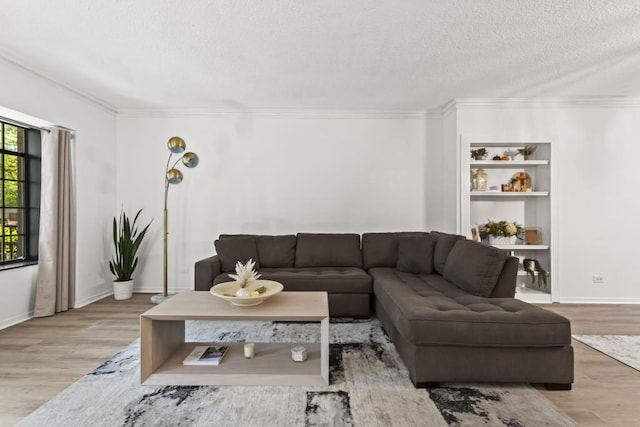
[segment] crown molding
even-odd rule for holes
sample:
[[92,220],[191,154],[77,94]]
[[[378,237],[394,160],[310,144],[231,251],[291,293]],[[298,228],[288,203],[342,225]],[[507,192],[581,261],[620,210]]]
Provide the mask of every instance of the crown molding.
[[640,98],[628,97],[563,97],[559,98],[457,98],[453,100],[456,107],[509,108],[525,108],[548,107],[581,108],[597,108],[626,107],[635,108],[640,107]]
[[439,107],[427,110],[426,114],[427,118],[443,118],[449,115],[460,107],[465,108],[538,108],[544,107],[581,108],[636,108],[640,107],[640,98],[630,97],[563,97],[561,98],[455,98]]
[[40,72],[36,71],[29,67],[14,59],[7,57],[4,53],[0,53],[0,60],[10,65],[20,69],[60,88],[71,93],[84,101],[85,101],[110,113],[115,114],[118,112],[116,107],[101,99],[90,94],[70,86],[60,81]]
[[150,109],[128,108],[118,108],[117,112],[119,116],[145,118],[179,117],[190,118],[261,118],[284,119],[396,119],[425,119],[427,115],[426,111],[412,110],[309,110],[262,109],[250,110],[220,110],[198,109]]

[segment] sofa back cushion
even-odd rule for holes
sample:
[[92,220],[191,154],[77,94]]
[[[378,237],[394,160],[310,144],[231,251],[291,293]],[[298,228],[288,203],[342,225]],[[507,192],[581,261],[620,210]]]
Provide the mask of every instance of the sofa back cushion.
[[424,235],[426,236],[400,237],[398,240],[398,252],[397,269],[401,271],[416,274],[432,274],[434,270],[433,267],[433,258],[435,246],[437,238],[433,235]]
[[357,234],[329,234],[297,233],[297,239],[295,261],[295,267],[358,267],[362,268],[362,258],[360,248],[360,236]]
[[465,239],[465,237],[463,236],[432,231],[431,234],[437,237],[434,253],[434,271],[442,275],[443,275],[448,256],[450,252],[458,240]]
[[260,266],[264,268],[293,267],[294,265],[296,246],[296,235],[282,235],[272,236],[262,235],[256,237],[256,242],[258,254],[260,261]]
[[364,233],[362,236],[362,245],[363,267],[367,270],[374,267],[396,267],[398,260],[398,251],[399,245],[398,240],[400,237],[421,236],[425,236],[429,233],[423,232],[386,232],[384,233]]
[[457,241],[448,256],[442,277],[449,281],[461,289],[473,295],[484,297],[490,297],[506,262],[507,256],[502,250],[480,243],[465,239]]
[[222,272],[234,272],[237,261],[245,264],[250,259],[256,262],[254,269],[260,269],[259,259],[255,237],[243,237],[221,236],[221,238],[215,241],[216,252],[219,258]]

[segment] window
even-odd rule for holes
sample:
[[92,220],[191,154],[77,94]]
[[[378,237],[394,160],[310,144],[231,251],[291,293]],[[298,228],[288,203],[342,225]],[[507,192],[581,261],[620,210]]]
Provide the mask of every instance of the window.
[[5,122],[0,122],[0,205],[0,268],[20,265],[26,262],[37,261],[40,200],[40,166],[41,162],[40,131],[28,129]]

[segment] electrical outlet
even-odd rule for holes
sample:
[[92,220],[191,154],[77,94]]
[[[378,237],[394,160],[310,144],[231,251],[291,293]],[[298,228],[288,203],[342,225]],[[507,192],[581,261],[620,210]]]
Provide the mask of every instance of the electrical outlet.
[[593,278],[593,283],[596,284],[603,284],[604,282],[604,276],[600,275],[594,275]]

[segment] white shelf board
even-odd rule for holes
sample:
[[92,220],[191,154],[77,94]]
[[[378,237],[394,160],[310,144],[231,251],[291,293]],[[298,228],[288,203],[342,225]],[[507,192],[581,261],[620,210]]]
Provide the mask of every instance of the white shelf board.
[[479,191],[471,191],[470,194],[471,197],[544,197],[549,195],[549,191],[524,192],[501,192]]
[[496,160],[471,160],[470,163],[471,166],[477,166],[500,167],[504,167],[506,168],[518,166],[548,165],[550,160],[512,160],[508,161]]
[[529,145],[534,145],[549,144],[551,141],[539,141],[535,140],[529,141],[519,141],[521,142],[505,141],[502,142],[498,141],[483,141],[473,140],[469,142],[469,146],[473,148],[478,147],[515,147],[520,148]]
[[[525,277],[528,276],[527,272],[523,270],[519,270],[517,273],[517,276],[521,276]],[[538,272],[536,271],[534,271],[534,275],[538,275]],[[550,274],[549,272],[546,273]]]
[[[322,375],[322,365],[320,343],[303,343],[308,353],[308,358],[305,362],[299,363],[293,362],[291,358],[291,348],[298,343],[255,343],[255,356],[252,360],[244,358],[244,343],[196,342],[188,342],[179,346],[148,378],[144,380],[143,385],[191,385],[195,386],[204,385],[262,385],[325,386],[326,382]],[[230,346],[227,354],[219,365],[202,366],[194,365],[183,365],[182,362],[196,345]]]
[[519,286],[516,289],[515,298],[519,299],[519,300],[531,303],[552,303],[551,294],[538,290]]
[[547,250],[549,249],[549,245],[529,245],[516,244],[512,245],[491,245],[499,249],[504,250],[514,250],[518,251],[523,250]]

